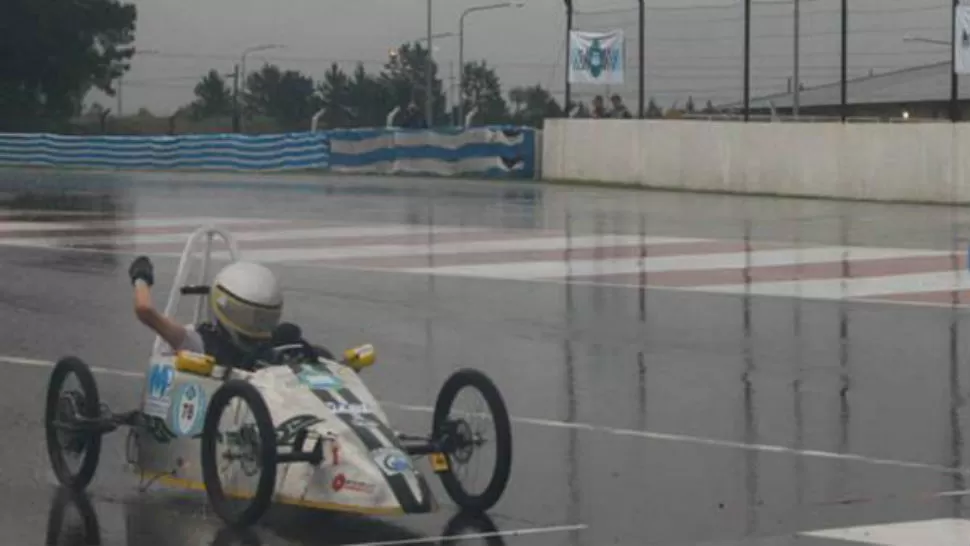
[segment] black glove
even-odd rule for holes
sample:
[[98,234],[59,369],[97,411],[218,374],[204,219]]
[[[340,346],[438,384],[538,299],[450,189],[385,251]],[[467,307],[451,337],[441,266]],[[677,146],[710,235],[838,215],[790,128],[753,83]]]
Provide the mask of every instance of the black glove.
[[145,256],[138,256],[132,263],[129,269],[129,275],[133,284],[139,279],[144,281],[150,286],[152,286],[154,281],[153,269],[153,265],[149,258]]

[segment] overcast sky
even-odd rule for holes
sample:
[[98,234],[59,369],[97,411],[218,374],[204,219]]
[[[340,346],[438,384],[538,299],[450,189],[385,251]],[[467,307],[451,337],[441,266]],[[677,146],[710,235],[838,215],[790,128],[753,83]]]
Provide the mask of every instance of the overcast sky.
[[[256,69],[266,61],[301,70],[318,79],[333,61],[350,71],[358,60],[376,74],[387,59],[387,51],[405,41],[422,38],[426,31],[426,0],[133,0],[139,9],[136,48],[157,51],[137,56],[123,86],[122,109],[127,115],[144,107],[157,114],[167,114],[193,99],[193,86],[211,67],[229,74],[245,48],[262,44],[281,44],[286,48],[249,54],[246,70]],[[699,107],[709,98],[716,104],[739,100],[742,91],[743,3],[739,0],[647,0],[645,93],[664,106],[692,95]],[[562,97],[565,16],[562,0],[524,0],[525,7],[477,12],[465,18],[465,60],[485,59],[497,68],[506,92],[513,86],[540,83]],[[901,40],[907,32],[936,40],[949,40],[949,0],[850,0],[849,76],[949,60],[949,47]],[[793,0],[755,0],[752,16],[752,95],[786,90],[793,66]],[[801,80],[807,87],[839,79],[840,0],[801,0]],[[632,110],[637,106],[637,1],[577,0],[574,28],[582,30],[624,29],[627,37],[626,84],[609,89],[573,85],[573,96],[588,101],[595,93],[621,93]],[[456,37],[437,39],[435,56],[447,85],[449,74],[457,75],[459,16],[465,8],[495,3],[503,0],[433,0],[433,33],[454,32]],[[87,102],[96,100],[117,111],[117,100],[92,93]]]

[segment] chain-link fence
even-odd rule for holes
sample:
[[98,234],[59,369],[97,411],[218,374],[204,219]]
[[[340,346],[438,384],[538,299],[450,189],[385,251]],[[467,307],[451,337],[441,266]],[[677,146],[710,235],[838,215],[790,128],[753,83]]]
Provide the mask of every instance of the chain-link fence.
[[[571,99],[588,104],[596,96],[619,95],[632,112],[637,112],[641,54],[644,66],[644,110],[650,110],[650,100],[659,108],[687,113],[743,112],[744,103],[745,1],[719,2],[708,0],[704,4],[676,3],[666,6],[646,5],[644,11],[644,49],[639,49],[640,14],[636,3],[607,8],[588,8],[576,3],[573,29],[588,31],[624,30],[627,51],[625,81],[620,86],[572,85]],[[846,88],[850,115],[857,118],[947,118],[950,98],[950,44],[953,10],[950,0],[851,0],[847,12]],[[750,113],[780,118],[797,115],[826,118],[840,116],[842,53],[842,0],[753,0],[750,5]]]

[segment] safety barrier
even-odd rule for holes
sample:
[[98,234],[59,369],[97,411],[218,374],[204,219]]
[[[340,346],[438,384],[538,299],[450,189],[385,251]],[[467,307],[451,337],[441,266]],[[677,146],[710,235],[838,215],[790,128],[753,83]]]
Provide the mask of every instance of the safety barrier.
[[506,126],[484,127],[426,130],[400,129],[359,129],[330,132],[331,152],[330,165],[333,172],[356,173],[404,174],[432,176],[466,176],[516,178],[530,178],[534,176],[536,157],[535,129]]
[[535,129],[497,126],[441,130],[371,129],[306,132],[256,136],[229,134],[160,136],[70,136],[46,134],[0,134],[0,164],[153,170],[195,169],[214,170],[271,171],[316,169],[347,173],[402,174],[441,176],[481,176],[511,178],[531,178],[535,175],[536,152]]
[[329,150],[328,136],[323,133],[289,133],[285,134],[253,136],[230,134],[162,136],[70,136],[47,134],[0,134],[0,163],[19,165],[65,166],[151,170],[160,169],[205,169],[259,171],[326,168],[328,164]]
[[750,123],[671,120],[573,120],[547,119],[543,133],[543,179],[605,182],[665,189],[876,200],[941,203],[970,202],[970,139],[970,124],[908,123],[893,124],[791,123]]

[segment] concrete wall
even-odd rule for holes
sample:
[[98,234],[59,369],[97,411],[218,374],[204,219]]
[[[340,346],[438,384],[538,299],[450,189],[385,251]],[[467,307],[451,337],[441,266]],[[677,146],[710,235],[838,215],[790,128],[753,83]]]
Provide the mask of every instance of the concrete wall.
[[815,123],[759,123],[649,120],[548,119],[545,123],[542,166],[544,180],[585,180],[674,189],[866,199],[886,201],[970,202],[970,124],[932,123],[869,124]]

